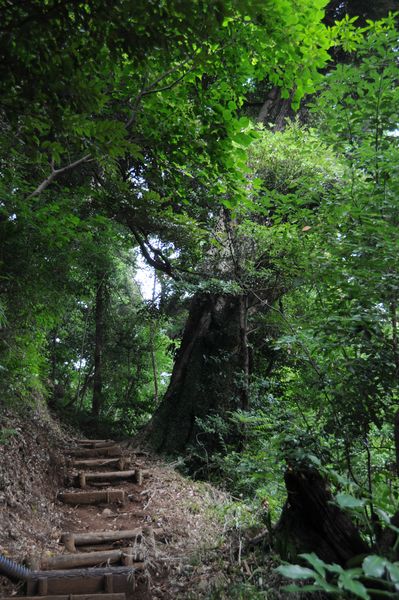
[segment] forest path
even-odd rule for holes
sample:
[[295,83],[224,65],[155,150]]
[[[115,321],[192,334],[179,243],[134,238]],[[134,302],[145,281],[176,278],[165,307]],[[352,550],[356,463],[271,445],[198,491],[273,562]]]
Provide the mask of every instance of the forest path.
[[40,597],[44,600],[71,600],[71,593],[76,600],[102,600],[197,599],[209,597],[209,590],[224,583],[220,561],[225,525],[215,513],[215,508],[224,506],[227,500],[226,495],[207,484],[193,482],[179,475],[172,466],[143,452],[130,450],[109,440],[78,440],[65,449],[67,471],[66,488],[59,490],[55,506],[59,515],[58,544],[53,542],[43,546],[40,556],[31,557],[31,566],[36,572],[26,590],[27,596]]

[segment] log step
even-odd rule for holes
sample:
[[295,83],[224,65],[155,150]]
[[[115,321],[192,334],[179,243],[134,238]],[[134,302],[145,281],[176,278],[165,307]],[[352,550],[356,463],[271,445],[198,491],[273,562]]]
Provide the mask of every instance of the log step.
[[32,572],[26,584],[26,592],[27,596],[41,595],[40,596],[72,594],[96,594],[106,592],[107,594],[122,593],[131,595],[134,584],[132,577],[135,570],[140,571],[144,570],[142,562],[140,567],[112,567],[65,570],[43,571]]
[[92,468],[110,466],[114,465],[117,468],[122,471],[131,463],[130,459],[123,457],[118,458],[108,458],[86,459],[74,459],[72,462],[72,467],[79,467]]
[[101,448],[88,448],[84,447],[80,448],[71,448],[66,450],[66,453],[70,455],[70,456],[86,458],[103,457],[122,457],[122,449],[117,445],[113,445]]
[[115,445],[115,441],[111,440],[78,440],[77,443],[81,446],[85,448],[103,448],[113,446]]
[[131,566],[135,563],[143,561],[143,552],[137,550],[132,547],[128,547],[109,551],[94,551],[85,553],[73,554],[65,554],[53,557],[38,559],[32,559],[30,562],[32,570],[63,570],[98,566],[106,564],[111,564],[120,563],[125,566]]
[[[68,594],[62,595],[40,596],[40,600],[126,600],[126,593],[105,593],[101,594]],[[38,596],[14,596],[10,597],[5,597],[1,600],[38,600]]]
[[142,528],[138,528],[131,530],[94,532],[84,533],[65,533],[61,535],[61,540],[65,547],[70,552],[76,552],[76,546],[95,545],[110,542],[114,542],[131,539],[140,538],[143,536],[143,532]]
[[89,472],[91,473],[83,472],[79,472],[79,484],[81,488],[85,488],[92,481],[100,482],[103,481],[128,480],[132,480],[140,485],[142,484],[142,473],[138,468],[133,470],[123,471],[101,472]]
[[108,439],[79,439],[75,441],[77,442],[75,443],[86,445],[94,444],[99,443],[107,443],[111,442],[116,443],[112,440]]
[[125,492],[122,490],[106,490],[102,491],[72,492],[64,492],[58,495],[58,499],[65,503],[75,505],[98,504],[102,503],[111,504],[125,504],[126,500]]

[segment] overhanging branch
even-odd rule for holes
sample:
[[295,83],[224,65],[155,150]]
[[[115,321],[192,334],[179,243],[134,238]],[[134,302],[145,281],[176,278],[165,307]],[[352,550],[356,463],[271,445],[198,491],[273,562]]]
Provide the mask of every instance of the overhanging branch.
[[27,198],[29,199],[38,195],[44,191],[52,182],[55,179],[60,175],[75,168],[83,163],[93,161],[89,153],[81,158],[65,166],[58,169],[54,169],[54,161],[51,162],[51,172],[49,176],[39,184],[39,185]]

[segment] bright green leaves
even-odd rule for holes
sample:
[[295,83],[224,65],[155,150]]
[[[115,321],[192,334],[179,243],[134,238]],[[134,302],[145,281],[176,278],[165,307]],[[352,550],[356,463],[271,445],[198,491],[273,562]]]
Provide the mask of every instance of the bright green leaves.
[[337,564],[329,564],[320,559],[313,553],[311,554],[301,554],[300,556],[314,568],[312,569],[302,567],[298,565],[286,565],[278,567],[276,571],[285,577],[292,579],[312,579],[315,584],[304,586],[286,586],[285,590],[294,592],[307,591],[323,591],[334,595],[341,591],[344,593],[348,593],[365,600],[369,600],[369,596],[366,589],[362,583],[358,580],[362,573],[361,569],[355,569],[345,570]]
[[313,578],[314,572],[312,569],[306,568],[299,565],[285,565],[277,567],[276,571],[285,577],[293,579],[308,579]]
[[338,505],[341,509],[363,509],[365,505],[365,500],[357,498],[351,495],[341,492],[336,495],[336,501]]
[[[48,26],[40,32],[34,17],[31,34],[36,33],[29,64],[37,78],[35,106],[45,107],[41,127],[37,128],[28,115],[18,115],[25,124],[25,137],[35,141],[38,162],[44,165],[52,161],[60,167],[75,161],[88,152],[103,169],[109,165],[114,173],[115,161],[126,158],[143,163],[145,154],[152,154],[160,169],[171,170],[160,159],[171,151],[175,153],[173,163],[186,165],[185,171],[192,169],[202,141],[201,153],[208,156],[201,164],[201,181],[205,179],[204,163],[216,163],[219,168],[215,178],[208,170],[208,185],[219,180],[226,169],[229,188],[236,168],[235,203],[245,195],[244,152],[251,139],[242,134],[243,126],[235,123],[237,111],[242,105],[246,91],[253,81],[266,78],[283,89],[283,95],[289,95],[294,90],[293,102],[298,103],[303,94],[313,91],[318,71],[326,62],[329,43],[326,29],[321,23],[323,2],[302,2],[300,8],[291,0],[269,1],[265,3],[247,2],[191,4],[189,10],[174,2],[162,6],[124,1],[114,3],[105,16],[103,10],[77,11],[73,4],[67,3],[57,19],[48,21]],[[11,64],[25,76],[26,47],[15,33],[15,53],[11,52]],[[5,106],[25,102],[25,89],[9,86],[4,98]],[[50,7],[37,7],[44,20]],[[21,18],[20,12],[14,7],[10,20]],[[186,161],[176,156],[185,145]],[[61,70],[62,76],[55,77],[53,72]]]
[[317,112],[322,114],[329,107],[334,106],[334,112],[325,119],[324,126],[334,132],[336,147],[346,155],[355,166],[366,168],[369,173],[378,180],[387,174],[385,163],[394,147],[393,140],[388,137],[390,132],[396,130],[397,120],[392,107],[399,102],[399,93],[396,83],[398,74],[397,63],[397,33],[393,27],[389,28],[389,19],[381,29],[377,25],[372,27],[365,38],[358,43],[356,55],[359,62],[339,66],[329,75],[324,92],[317,102]]
[[334,25],[330,30],[332,45],[341,46],[345,52],[356,52],[363,42],[365,34],[375,33],[378,34],[391,31],[395,29],[395,13],[388,13],[390,14],[386,17],[377,21],[366,20],[367,24],[364,28],[357,26],[358,16],[351,17],[347,15],[339,21],[335,21]]
[[301,554],[300,557],[313,567],[312,569],[298,565],[282,565],[275,570],[286,578],[297,580],[314,580],[314,585],[297,585],[285,586],[287,591],[297,592],[322,590],[334,596],[339,595],[344,598],[361,598],[365,600],[370,600],[373,596],[373,592],[376,588],[385,590],[383,595],[389,598],[396,598],[399,569],[397,563],[393,563],[383,557],[376,555],[367,556],[362,563],[362,568],[346,569],[336,564],[328,564],[313,554]]
[[256,187],[262,191],[255,193],[253,199],[258,209],[263,210],[273,211],[273,220],[275,224],[288,220],[292,224],[297,223],[303,227],[312,224],[315,218],[313,207],[325,195],[328,188],[335,185],[344,172],[344,167],[336,158],[330,148],[321,139],[316,130],[301,128],[298,123],[292,123],[282,132],[276,132],[261,130],[259,138],[249,149],[249,163],[256,177]]

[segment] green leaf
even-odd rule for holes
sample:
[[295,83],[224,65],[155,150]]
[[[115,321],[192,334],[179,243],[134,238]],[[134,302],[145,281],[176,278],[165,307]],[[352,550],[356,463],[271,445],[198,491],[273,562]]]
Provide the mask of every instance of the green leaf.
[[387,560],[386,567],[392,580],[395,584],[399,584],[399,564],[398,562],[392,563],[388,561]]
[[304,558],[321,576],[325,576],[325,563],[314,553],[309,554],[303,553],[305,554],[300,554],[300,557]]
[[315,577],[315,572],[311,569],[304,567],[299,566],[301,565],[281,565],[275,569],[275,571],[287,578],[296,579],[306,579]]
[[387,561],[386,559],[377,555],[370,555],[365,558],[363,562],[362,567],[364,572],[367,576],[376,577],[380,577],[384,574],[385,568]]
[[398,534],[399,534],[399,528],[392,524],[391,519],[391,518],[386,512],[381,509],[376,508],[376,511],[381,518],[387,526],[390,529],[394,531]]
[[365,500],[357,498],[349,494],[342,493],[338,493],[336,497],[336,501],[340,508],[345,509],[354,509],[363,508],[365,504]]
[[338,581],[339,587],[350,592],[356,596],[364,599],[365,600],[369,600],[370,596],[369,596],[365,587],[360,582],[355,579],[359,574],[359,569],[354,569],[352,570],[347,570],[340,574]]

